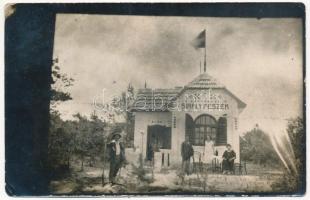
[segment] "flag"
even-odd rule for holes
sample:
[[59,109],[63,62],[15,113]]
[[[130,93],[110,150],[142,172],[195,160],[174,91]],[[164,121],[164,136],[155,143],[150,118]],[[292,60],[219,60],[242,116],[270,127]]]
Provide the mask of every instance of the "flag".
[[205,46],[206,34],[206,30],[204,30],[191,42],[193,43],[191,43],[194,48],[196,49],[201,48],[205,48],[206,44]]

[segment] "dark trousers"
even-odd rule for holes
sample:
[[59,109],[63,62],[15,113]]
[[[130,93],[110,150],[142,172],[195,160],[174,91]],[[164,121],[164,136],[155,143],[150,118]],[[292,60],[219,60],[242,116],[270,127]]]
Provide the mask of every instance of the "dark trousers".
[[109,180],[112,184],[113,183],[115,182],[115,178],[118,172],[121,167],[121,160],[119,155],[118,155],[116,156],[114,157],[116,158],[111,159],[110,164],[109,176]]
[[190,158],[185,160],[183,158],[182,165],[182,170],[183,174],[190,175]]

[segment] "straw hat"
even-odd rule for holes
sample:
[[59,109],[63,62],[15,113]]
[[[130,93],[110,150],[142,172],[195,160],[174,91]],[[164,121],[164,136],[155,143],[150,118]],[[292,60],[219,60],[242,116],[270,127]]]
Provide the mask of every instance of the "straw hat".
[[120,137],[122,137],[121,133],[122,131],[123,130],[119,127],[114,127],[111,131],[112,139],[113,139],[118,135]]

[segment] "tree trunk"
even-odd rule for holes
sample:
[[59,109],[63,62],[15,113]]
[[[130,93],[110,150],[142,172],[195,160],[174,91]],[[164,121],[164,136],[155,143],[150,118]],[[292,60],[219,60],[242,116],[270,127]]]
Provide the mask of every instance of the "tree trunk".
[[67,161],[67,166],[69,170],[70,168],[70,156],[69,154]]
[[104,186],[105,182],[105,174],[104,173],[106,161],[106,143],[104,139],[103,146],[104,144],[103,153],[103,164],[102,179],[102,186]]
[[84,169],[84,156],[82,156],[81,161],[81,171],[85,170]]

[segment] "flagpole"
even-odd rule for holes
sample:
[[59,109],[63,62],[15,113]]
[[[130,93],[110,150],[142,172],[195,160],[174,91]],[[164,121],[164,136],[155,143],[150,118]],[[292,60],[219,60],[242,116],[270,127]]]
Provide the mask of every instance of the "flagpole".
[[204,43],[205,41],[204,47],[205,45],[204,58],[204,73],[206,73],[206,28],[204,32],[205,34],[205,38]]

